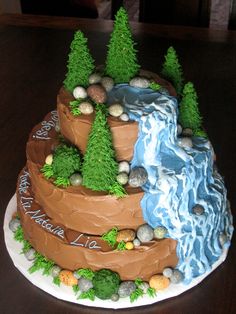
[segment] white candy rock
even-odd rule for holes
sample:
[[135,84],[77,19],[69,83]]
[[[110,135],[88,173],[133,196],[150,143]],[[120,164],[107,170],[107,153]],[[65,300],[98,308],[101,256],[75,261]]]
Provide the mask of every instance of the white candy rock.
[[125,172],[120,172],[117,176],[117,182],[121,184],[122,185],[123,185],[127,184],[128,180],[128,174]]
[[108,109],[109,114],[114,117],[118,117],[123,113],[123,109],[122,105],[118,104],[115,104],[111,105]]
[[150,84],[150,81],[148,79],[141,77],[136,77],[132,79],[131,80],[129,83],[129,85],[133,87],[144,88],[148,88]]
[[46,157],[45,162],[47,165],[52,165],[53,160],[53,156],[54,155],[50,154]]
[[75,99],[83,99],[87,97],[87,93],[85,89],[86,88],[80,87],[82,86],[77,86],[73,91],[73,95]]
[[129,117],[127,113],[124,113],[120,115],[119,118],[120,120],[125,122],[129,121]]
[[89,102],[81,102],[79,106],[79,110],[80,110],[82,114],[88,115],[92,113],[93,113],[94,109],[91,103]]
[[192,140],[188,137],[183,137],[179,139],[178,142],[179,146],[183,148],[192,148],[193,146]]
[[114,85],[114,80],[110,77],[102,77],[101,82],[101,84],[108,93],[113,87]]
[[179,124],[177,124],[177,135],[180,135],[182,132],[182,126]]
[[95,84],[100,82],[101,80],[101,75],[97,73],[94,73],[90,75],[89,78],[89,83],[91,84]]
[[128,161],[121,161],[120,163],[119,161],[118,167],[118,171],[119,173],[126,172],[128,175],[130,171],[130,165]]

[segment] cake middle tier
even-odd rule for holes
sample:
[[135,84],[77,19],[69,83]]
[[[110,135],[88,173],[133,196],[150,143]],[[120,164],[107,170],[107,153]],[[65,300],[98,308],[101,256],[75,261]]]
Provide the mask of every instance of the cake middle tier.
[[34,140],[30,140],[27,145],[27,164],[33,192],[36,200],[44,209],[47,215],[51,218],[69,228],[83,232],[96,235],[100,235],[109,230],[115,226],[119,229],[136,229],[144,222],[140,205],[140,201],[143,196],[143,191],[138,188],[133,188],[127,189],[128,196],[121,198],[117,198],[104,192],[96,192],[81,186],[75,187],[71,186],[66,189],[57,187],[50,181],[46,179],[40,171],[43,165],[45,158],[55,144],[54,140],[42,141]]

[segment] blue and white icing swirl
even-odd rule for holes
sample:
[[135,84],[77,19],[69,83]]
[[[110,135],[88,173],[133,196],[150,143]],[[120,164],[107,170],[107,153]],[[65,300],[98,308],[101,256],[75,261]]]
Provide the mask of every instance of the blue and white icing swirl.
[[[125,84],[118,84],[109,92],[108,103],[119,102],[123,104],[131,120],[139,122],[139,133],[134,149],[134,154],[131,163],[131,167],[144,167],[148,174],[148,182],[142,187],[145,192],[141,202],[144,220],[154,228],[158,226],[164,226],[168,231],[168,237],[178,240],[177,249],[177,255],[179,259],[177,267],[185,276],[185,283],[188,284],[194,278],[211,270],[211,266],[216,262],[222,253],[222,246],[219,240],[220,234],[226,234],[228,238],[224,246],[229,246],[233,230],[231,212],[226,197],[226,191],[223,180],[213,166],[213,150],[209,141],[199,137],[193,138],[193,148],[183,148],[178,145],[177,127],[178,109],[177,100],[173,97],[146,89],[135,88]],[[204,213],[199,216],[193,213],[192,208],[198,204],[204,207]]]

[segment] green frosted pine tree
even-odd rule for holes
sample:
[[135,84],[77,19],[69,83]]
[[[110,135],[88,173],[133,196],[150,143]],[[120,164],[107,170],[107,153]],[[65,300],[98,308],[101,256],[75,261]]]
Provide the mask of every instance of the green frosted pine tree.
[[137,62],[137,50],[134,48],[135,44],[133,40],[128,20],[128,16],[126,11],[122,6],[118,11],[115,17],[114,26],[113,32],[112,32],[108,46],[108,50],[106,62],[105,69],[106,74],[110,76],[114,79],[116,83],[122,83],[127,82],[137,74],[140,68],[139,64]]
[[88,80],[89,76],[94,70],[94,61],[91,55],[87,45],[87,39],[81,31],[76,31],[74,37],[74,38],[70,46],[70,51],[68,59],[67,66],[68,71],[65,78],[64,83],[65,88],[69,91],[72,92],[75,87],[79,85],[85,87],[89,84]]
[[126,194],[124,189],[116,180],[118,172],[118,165],[115,159],[115,154],[112,143],[112,136],[107,122],[106,115],[106,108],[104,104],[100,104],[96,106],[96,115],[90,133],[82,167],[83,183],[84,186],[95,191],[106,191],[119,197],[121,197]]
[[180,103],[179,114],[179,121],[183,128],[191,128],[193,131],[195,133],[201,130],[202,119],[199,112],[198,105],[198,98],[193,83],[189,82],[188,83],[184,85],[182,99]]
[[164,77],[172,82],[179,96],[182,94],[183,84],[184,84],[183,73],[182,68],[179,62],[178,57],[174,48],[173,47],[169,47],[165,56],[165,60],[162,67],[162,72],[161,72]]

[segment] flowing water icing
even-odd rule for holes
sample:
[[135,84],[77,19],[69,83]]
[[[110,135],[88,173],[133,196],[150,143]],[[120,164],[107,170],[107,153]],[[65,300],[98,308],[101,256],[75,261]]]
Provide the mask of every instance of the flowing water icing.
[[[231,212],[226,197],[226,191],[223,180],[215,168],[213,161],[213,150],[209,141],[203,138],[197,137],[193,138],[193,147],[181,148],[177,134],[178,103],[175,98],[168,95],[155,92],[150,89],[143,89],[131,87],[126,84],[119,84],[113,88],[109,94],[108,103],[121,102],[124,106],[131,120],[139,122],[139,133],[134,149],[134,154],[131,163],[131,167],[144,167],[148,174],[148,182],[142,187],[145,193],[141,203],[144,220],[154,228],[158,226],[164,226],[168,231],[168,237],[178,240],[177,253],[179,260],[177,267],[185,275],[185,283],[189,283],[194,278],[210,270],[212,265],[222,255],[222,245],[219,240],[221,234],[226,234],[228,239],[224,245],[228,246],[233,232]],[[192,208],[196,205],[202,205],[205,212],[201,215],[194,214]]]

